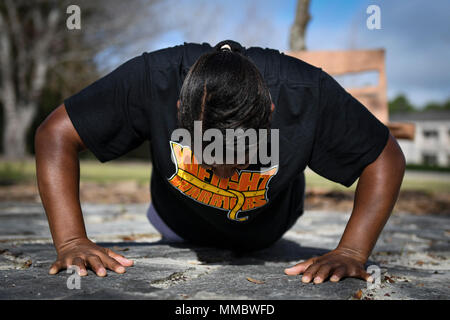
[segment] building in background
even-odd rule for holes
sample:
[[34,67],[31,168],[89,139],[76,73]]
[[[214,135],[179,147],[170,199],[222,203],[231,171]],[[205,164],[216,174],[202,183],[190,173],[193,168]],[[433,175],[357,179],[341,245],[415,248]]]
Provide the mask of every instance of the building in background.
[[411,141],[399,139],[398,141],[405,155],[407,164],[416,164],[435,165],[443,167],[450,167],[450,111],[429,111],[405,113],[394,113],[390,115],[390,121],[413,122],[416,128],[415,139]]

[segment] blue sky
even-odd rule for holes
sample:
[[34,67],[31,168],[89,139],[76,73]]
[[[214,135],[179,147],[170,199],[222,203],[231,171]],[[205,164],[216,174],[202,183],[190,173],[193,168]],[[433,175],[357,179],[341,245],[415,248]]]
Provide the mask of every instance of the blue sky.
[[[355,49],[364,48],[385,48],[388,86],[388,95],[390,99],[400,93],[405,93],[415,105],[420,107],[431,101],[443,101],[450,97],[450,0],[410,0],[384,1],[348,0],[344,1],[330,0],[311,0],[310,12],[312,19],[308,26],[306,43],[309,50]],[[289,31],[295,16],[296,0],[235,0],[225,1],[179,0],[179,6],[175,13],[177,19],[186,19],[187,27],[166,34],[156,41],[152,41],[150,50],[180,44],[184,42],[207,42],[213,45],[223,39],[233,39],[248,47],[255,46],[275,48],[286,52],[289,48]],[[368,30],[366,26],[366,8],[371,4],[378,4],[381,9],[381,30]],[[191,11],[196,4],[201,10]],[[249,13],[253,16],[250,20],[245,17]]]

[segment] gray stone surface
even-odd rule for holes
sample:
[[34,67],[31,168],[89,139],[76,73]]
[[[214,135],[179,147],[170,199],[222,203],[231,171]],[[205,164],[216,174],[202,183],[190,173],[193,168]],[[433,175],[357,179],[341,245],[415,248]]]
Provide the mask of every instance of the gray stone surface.
[[[345,279],[338,283],[326,282],[320,285],[302,284],[300,276],[285,276],[283,269],[311,256],[323,254],[337,245],[349,216],[345,213],[310,211],[306,212],[284,238],[270,248],[242,256],[238,256],[230,251],[161,242],[158,234],[145,217],[146,205],[84,205],[83,209],[89,236],[103,246],[109,247],[135,260],[135,265],[121,275],[109,272],[106,278],[97,277],[91,272],[80,280],[81,289],[68,289],[67,281],[71,275],[64,271],[54,276],[46,274],[56,255],[51,240],[45,215],[41,205],[2,203],[0,207],[0,299],[234,299],[354,299],[354,295],[361,290],[359,297],[363,299],[450,299],[449,255],[450,219],[432,216],[413,216],[405,214],[392,216],[380,237],[369,263],[380,267],[381,283],[370,289],[363,280]],[[247,276],[264,282],[259,284],[248,281]]]

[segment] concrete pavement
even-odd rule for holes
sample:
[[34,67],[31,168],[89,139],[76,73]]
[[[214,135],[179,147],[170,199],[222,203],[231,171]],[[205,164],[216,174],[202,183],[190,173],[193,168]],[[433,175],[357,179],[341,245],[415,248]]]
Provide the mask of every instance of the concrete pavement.
[[224,250],[160,242],[160,236],[145,218],[146,205],[84,205],[83,209],[89,237],[99,243],[135,260],[135,266],[127,269],[126,274],[120,275],[109,272],[107,277],[99,278],[90,271],[88,276],[80,278],[79,289],[68,289],[76,283],[71,273],[64,271],[55,276],[47,275],[48,269],[56,256],[51,240],[44,212],[40,204],[0,203],[0,299],[334,299],[450,299],[450,265],[449,261],[450,219],[436,216],[415,216],[404,214],[392,216],[383,232],[371,257],[370,263],[379,267],[380,283],[371,288],[363,281],[355,279],[345,279],[338,283],[326,282],[320,285],[302,284],[300,276],[285,276],[283,269],[307,258],[325,253],[337,245],[349,216],[345,213],[325,211],[307,211],[281,240],[270,248],[243,256]]

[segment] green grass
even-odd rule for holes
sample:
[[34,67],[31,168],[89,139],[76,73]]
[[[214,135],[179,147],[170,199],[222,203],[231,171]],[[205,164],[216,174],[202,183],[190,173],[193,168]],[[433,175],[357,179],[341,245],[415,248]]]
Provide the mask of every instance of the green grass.
[[445,167],[439,166],[427,165],[409,164],[406,167],[407,170],[427,171],[434,172],[450,172],[450,166]]
[[[80,181],[90,181],[104,183],[118,181],[135,180],[139,183],[148,183],[150,177],[151,167],[150,163],[140,162],[118,162],[120,161],[105,163],[103,164],[97,161],[83,160],[80,165]],[[34,181],[36,178],[35,161],[12,162],[0,161],[0,184],[18,183],[28,181]]]
[[152,165],[148,162],[115,162],[101,164],[95,161],[82,161],[80,165],[80,179],[83,181],[91,181],[105,183],[117,181],[134,180],[141,184],[149,183]]
[[[405,174],[401,188],[401,190],[408,190],[423,191],[433,193],[439,193],[443,192],[450,193],[450,174],[447,178],[443,177],[441,179],[437,179],[434,177],[428,176],[425,174],[423,178],[419,178],[408,170]],[[306,183],[307,187],[316,187],[342,191],[349,190],[355,191],[357,184],[357,180],[353,185],[348,188],[342,185],[335,183],[324,178],[315,173],[308,169],[305,171],[305,175]]]
[[[81,181],[89,181],[101,183],[107,183],[117,181],[136,180],[140,185],[148,184],[151,170],[151,165],[147,162],[126,162],[114,161],[103,164],[94,160],[83,160],[80,165],[81,171]],[[445,192],[450,193],[450,179],[448,174],[417,174],[417,172],[406,172],[402,186],[402,190],[419,190],[429,192]],[[31,160],[19,162],[12,162],[0,161],[0,184],[4,185],[7,184],[18,183],[35,180],[35,163]],[[356,187],[356,182],[349,188],[328,180],[307,169],[305,172],[306,176],[307,187],[316,187],[337,190],[354,190]]]
[[447,181],[438,181],[422,179],[414,179],[406,177],[405,176],[402,186],[401,190],[417,190],[435,193],[450,193],[450,179]]
[[30,178],[32,172],[26,172],[29,166],[27,162],[0,162],[0,185],[6,185],[24,181]]

